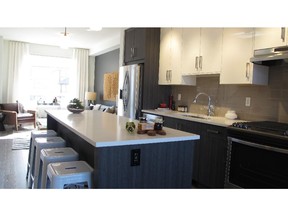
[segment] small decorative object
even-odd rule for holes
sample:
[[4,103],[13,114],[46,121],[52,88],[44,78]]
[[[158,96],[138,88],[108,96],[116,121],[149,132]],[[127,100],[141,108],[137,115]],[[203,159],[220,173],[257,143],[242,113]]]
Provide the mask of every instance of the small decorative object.
[[148,136],[156,136],[156,131],[154,130],[151,130],[147,131]]
[[136,127],[134,122],[126,122],[126,129],[129,133],[133,133]]
[[81,101],[79,99],[75,98],[72,100],[71,100],[67,107],[68,110],[73,113],[80,113],[84,111],[84,106],[83,106]]
[[161,119],[156,118],[155,121],[154,126],[154,130],[162,130],[163,124],[163,120]]
[[237,118],[237,115],[235,111],[233,110],[228,110],[225,115],[225,118],[233,120]]

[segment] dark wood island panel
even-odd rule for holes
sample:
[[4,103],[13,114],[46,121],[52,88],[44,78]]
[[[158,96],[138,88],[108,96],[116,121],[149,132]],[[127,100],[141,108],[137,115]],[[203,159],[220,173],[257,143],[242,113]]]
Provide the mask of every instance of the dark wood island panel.
[[[191,188],[192,186],[193,161],[194,147],[195,140],[146,144],[141,144],[105,147],[97,147],[86,141],[64,125],[56,120],[48,114],[47,119],[48,129],[53,129],[67,142],[67,146],[71,147],[79,153],[80,160],[84,160],[94,168],[94,174],[93,178],[94,188]],[[132,152],[133,150],[140,151],[140,164],[135,166],[131,166]]]

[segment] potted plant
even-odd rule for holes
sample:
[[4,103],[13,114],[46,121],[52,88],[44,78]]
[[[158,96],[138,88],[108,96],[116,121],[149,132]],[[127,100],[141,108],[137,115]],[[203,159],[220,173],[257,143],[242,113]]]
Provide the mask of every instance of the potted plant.
[[81,101],[77,98],[73,98],[75,99],[71,100],[67,107],[68,110],[73,113],[79,113],[84,111],[84,106],[83,106]]

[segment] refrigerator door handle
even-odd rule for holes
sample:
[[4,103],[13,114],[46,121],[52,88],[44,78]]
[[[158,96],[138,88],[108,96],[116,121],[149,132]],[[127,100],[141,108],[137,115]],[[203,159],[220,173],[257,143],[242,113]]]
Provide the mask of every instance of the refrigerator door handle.
[[119,96],[120,99],[123,99],[122,93],[122,89],[120,89]]
[[129,84],[130,83],[129,78],[128,72],[126,72],[124,80],[122,92],[123,104],[124,111],[127,111],[127,107],[129,102],[129,97],[130,93]]

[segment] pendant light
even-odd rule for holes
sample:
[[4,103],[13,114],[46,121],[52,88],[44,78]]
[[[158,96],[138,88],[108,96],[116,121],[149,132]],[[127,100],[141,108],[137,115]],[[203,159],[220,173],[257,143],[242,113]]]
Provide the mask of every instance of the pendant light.
[[61,41],[61,43],[60,48],[64,49],[68,49],[69,47],[69,41],[70,39],[68,35],[70,33],[67,33],[67,29],[65,26],[64,30],[65,31],[60,33],[63,34]]

